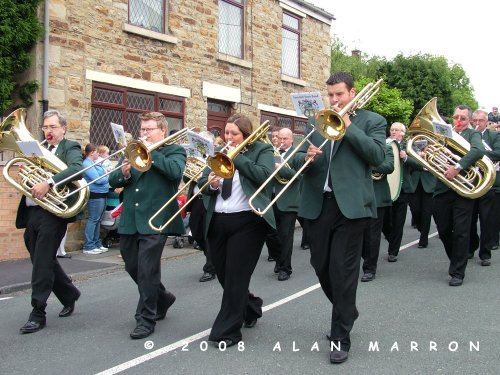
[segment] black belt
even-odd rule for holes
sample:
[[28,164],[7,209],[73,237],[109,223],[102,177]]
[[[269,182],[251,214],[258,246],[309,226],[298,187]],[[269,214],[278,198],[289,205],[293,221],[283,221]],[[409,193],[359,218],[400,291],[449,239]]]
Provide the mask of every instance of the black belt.
[[324,195],[324,199],[333,199],[335,197],[333,192],[324,192],[323,197]]

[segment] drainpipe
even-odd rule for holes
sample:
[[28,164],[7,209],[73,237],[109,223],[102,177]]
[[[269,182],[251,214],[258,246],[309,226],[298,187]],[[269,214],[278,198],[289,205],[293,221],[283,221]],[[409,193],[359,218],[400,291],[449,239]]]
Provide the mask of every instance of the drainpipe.
[[49,4],[49,0],[44,0],[44,39],[42,73],[42,98],[43,114],[48,110],[48,86],[49,64]]

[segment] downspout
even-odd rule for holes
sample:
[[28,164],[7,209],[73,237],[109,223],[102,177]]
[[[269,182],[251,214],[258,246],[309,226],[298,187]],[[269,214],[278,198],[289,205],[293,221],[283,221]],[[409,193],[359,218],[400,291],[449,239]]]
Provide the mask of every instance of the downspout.
[[42,76],[42,98],[43,114],[48,110],[48,87],[49,65],[49,0],[44,0],[44,42],[43,53]]

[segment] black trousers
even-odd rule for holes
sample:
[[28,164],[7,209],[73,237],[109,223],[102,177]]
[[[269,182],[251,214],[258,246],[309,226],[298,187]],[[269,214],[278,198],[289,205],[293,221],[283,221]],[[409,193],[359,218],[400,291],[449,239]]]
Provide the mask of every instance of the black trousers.
[[268,250],[268,255],[274,259],[275,259],[278,264],[281,255],[282,249],[281,251],[282,245],[282,244],[278,235],[278,233],[277,229],[272,229],[266,234],[265,239],[265,243]]
[[56,257],[57,250],[66,232],[67,224],[66,220],[60,218],[37,206],[27,208],[28,214],[28,220],[26,229],[24,233],[24,240],[33,265],[31,283],[32,289],[31,304],[33,309],[28,320],[45,324],[46,318],[45,310],[50,293],[53,292],[63,306],[71,305],[80,295],[80,293],[60,265]]
[[325,195],[321,214],[317,219],[309,221],[309,233],[311,256],[311,263],[314,269],[325,294],[332,304],[331,327],[331,340],[340,341],[343,350],[350,350],[350,332],[359,314],[356,305],[356,295],[363,242],[363,234],[368,222],[369,218],[355,219],[347,219],[341,212],[334,196]]
[[142,326],[150,328],[155,326],[155,317],[157,313],[158,306],[162,306],[170,294],[161,282],[161,256],[168,236],[162,234],[144,235],[138,233],[133,235],[120,234],[120,251],[125,264],[125,268],[138,287],[139,295],[139,299],[136,310],[135,317],[138,326]]
[[306,223],[307,220],[299,216],[297,216],[297,220],[298,220],[302,228],[302,235],[301,242],[300,246],[302,247],[307,245],[308,246],[309,246],[308,233],[308,226]]
[[367,227],[365,228],[363,242],[362,257],[364,261],[362,267],[364,273],[369,273],[376,274],[377,265],[379,254],[381,238],[385,212],[389,210],[390,206],[385,207],[377,207],[377,218],[370,218]]
[[410,194],[405,193],[401,192],[398,198],[393,204],[391,208],[390,223],[390,230],[388,234],[388,240],[389,244],[388,249],[388,254],[396,256],[398,255],[402,240],[408,204]]
[[421,181],[420,179],[414,194],[410,195],[409,203],[412,208],[412,213],[415,224],[420,233],[419,244],[426,246],[428,243],[428,237],[430,229],[432,215],[433,201],[433,193],[426,193],[423,188]]
[[469,199],[462,197],[453,191],[448,191],[434,197],[434,216],[439,236],[445,248],[446,253],[450,261],[449,270],[449,275],[455,277],[463,279],[464,277],[467,264],[470,242],[470,231],[472,212],[473,212],[474,200]]
[[251,321],[261,317],[263,300],[249,292],[250,279],[254,271],[262,250],[266,234],[270,229],[264,219],[250,212],[229,213],[214,213],[207,237],[218,280],[223,289],[221,307],[212,327],[209,340],[218,341],[225,339],[230,339],[236,342],[242,340],[241,327],[245,321]]
[[276,221],[277,233],[278,238],[281,244],[281,252],[279,260],[277,264],[278,266],[278,270],[291,274],[292,270],[291,261],[293,249],[293,242],[295,223],[297,216],[297,212],[287,212],[279,210],[275,205],[273,209]]
[[474,200],[474,205],[471,222],[471,245],[469,248],[469,254],[473,255],[476,248],[472,243],[477,242],[478,235],[477,232],[477,223],[479,218],[480,227],[479,246],[479,259],[490,259],[492,247],[497,244],[498,228],[497,218],[495,209],[496,193],[491,190],[481,197]]
[[206,214],[206,210],[203,204],[201,196],[193,200],[191,204],[191,213],[189,219],[189,226],[191,230],[191,234],[193,238],[203,251],[206,259],[205,265],[203,267],[203,271],[214,274],[215,273],[215,269],[211,261],[211,256],[206,242],[204,236],[204,229]]

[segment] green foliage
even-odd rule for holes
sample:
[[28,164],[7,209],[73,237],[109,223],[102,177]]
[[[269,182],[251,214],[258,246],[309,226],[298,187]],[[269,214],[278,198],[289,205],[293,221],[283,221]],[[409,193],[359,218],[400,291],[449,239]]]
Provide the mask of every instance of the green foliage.
[[[13,104],[13,96],[16,86],[16,75],[23,72],[31,66],[31,50],[42,33],[43,28],[37,17],[37,8],[41,0],[0,0],[0,109],[1,114]],[[27,82],[20,90],[20,94],[24,96],[23,100],[27,99],[26,95],[35,91],[33,83]],[[26,104],[32,101],[31,96]]]
[[361,89],[368,82],[374,82],[383,77],[385,84],[377,95],[366,108],[383,115],[387,120],[389,124],[396,121],[408,124],[422,107],[433,97],[438,97],[438,107],[440,115],[451,116],[455,107],[461,104],[469,105],[473,109],[477,108],[478,104],[474,97],[473,90],[470,81],[462,67],[458,64],[451,65],[445,57],[425,54],[406,57],[401,54],[389,61],[379,57],[369,57],[365,55],[354,57],[347,53],[345,47],[337,37],[332,40],[331,71],[348,71],[355,77],[357,89]]

